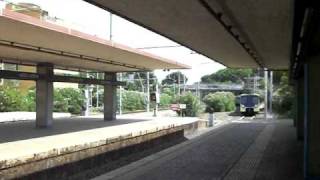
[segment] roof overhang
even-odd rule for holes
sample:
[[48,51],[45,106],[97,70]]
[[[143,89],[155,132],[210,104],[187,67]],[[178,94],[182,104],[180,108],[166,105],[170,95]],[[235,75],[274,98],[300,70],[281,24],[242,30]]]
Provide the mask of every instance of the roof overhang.
[[44,21],[26,15],[6,10],[0,11],[0,60],[17,62],[23,64],[51,63],[58,67],[71,68],[109,72],[147,71],[158,69],[177,69],[190,68],[189,66],[142,51],[112,42],[71,29],[58,25]]
[[124,18],[171,39],[229,67],[249,68],[262,67],[273,69],[288,69],[290,60],[290,57],[294,0],[261,0],[257,1],[239,0],[176,0],[172,1],[154,0],[84,0],[86,1],[107,10]]

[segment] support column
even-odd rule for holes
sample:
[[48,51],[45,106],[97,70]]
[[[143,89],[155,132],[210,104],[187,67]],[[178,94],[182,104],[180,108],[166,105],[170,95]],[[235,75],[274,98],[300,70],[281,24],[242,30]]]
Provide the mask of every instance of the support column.
[[39,75],[44,77],[43,79],[39,80],[37,80],[36,85],[36,127],[43,128],[49,127],[52,125],[53,117],[53,82],[49,81],[50,79],[53,75],[53,65],[51,64],[38,64],[37,68],[37,72]]
[[265,90],[264,105],[264,119],[267,120],[268,116],[268,73],[267,69],[264,69],[264,82],[265,82],[264,86]]
[[305,135],[304,139],[305,147],[305,162],[306,176],[309,178],[320,178],[320,85],[319,81],[320,73],[319,68],[320,70],[320,56],[316,56],[318,57],[313,57],[309,58],[306,65],[304,70],[305,72],[305,89],[304,93],[306,97],[305,102]]
[[147,101],[147,108],[146,108],[148,113],[149,111],[150,113],[150,74],[151,73],[147,72],[147,85],[146,89],[147,99],[146,97]]
[[269,90],[269,97],[268,101],[269,105],[268,108],[269,106],[268,110],[269,108],[269,114],[272,118],[273,116],[272,106],[273,100],[273,71],[269,70],[271,71],[268,71],[269,75],[268,78],[269,76],[269,83],[268,81],[269,87],[268,86]]
[[[117,101],[117,86],[113,85],[104,85],[104,120],[107,121],[115,120],[116,119]],[[115,82],[116,82],[116,73],[105,73],[105,80],[109,80]]]
[[296,104],[296,113],[295,122],[297,130],[297,139],[299,140],[303,140],[304,136],[304,95],[304,82],[303,77],[301,77],[297,79],[296,84],[296,99],[297,97]]

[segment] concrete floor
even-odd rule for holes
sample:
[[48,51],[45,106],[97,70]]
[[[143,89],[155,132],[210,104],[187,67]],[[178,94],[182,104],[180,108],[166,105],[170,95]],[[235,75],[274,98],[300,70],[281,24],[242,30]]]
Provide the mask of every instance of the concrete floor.
[[[102,115],[96,115],[87,117],[83,117],[63,118],[54,119],[52,127],[45,129],[39,129],[35,127],[35,120],[20,120],[13,122],[8,121],[6,122],[0,122],[0,144],[3,143],[42,137],[61,134],[76,132],[80,131],[106,127],[127,124],[145,121],[154,120],[153,113],[141,112],[143,113],[138,113],[126,114],[117,116],[117,120],[113,121],[104,121]],[[164,117],[174,117],[176,116],[175,112],[166,110],[167,111],[159,111],[158,116],[159,118]],[[11,113],[11,117],[15,115]]]
[[246,118],[242,122],[238,121],[227,125],[216,130],[211,131],[184,143],[178,145],[148,157],[124,167],[108,173],[96,178],[96,180],[103,179],[128,180],[138,180],[142,179],[155,180],[161,180],[165,179],[170,180],[182,179],[186,180],[227,179],[234,180],[232,179],[248,180],[252,179],[261,180],[288,180],[297,180],[302,179],[302,147],[296,139],[295,130],[290,120],[272,121],[267,122],[256,120],[251,121]]
[[132,123],[145,121],[152,120],[150,119],[119,119],[115,121],[105,121],[101,118],[69,118],[65,119],[55,119],[52,127],[45,129],[39,129],[35,127],[35,121],[24,121],[9,123],[0,123],[0,143],[4,143],[35,138],[68,133],[76,132],[80,131],[106,127],[119,125]]

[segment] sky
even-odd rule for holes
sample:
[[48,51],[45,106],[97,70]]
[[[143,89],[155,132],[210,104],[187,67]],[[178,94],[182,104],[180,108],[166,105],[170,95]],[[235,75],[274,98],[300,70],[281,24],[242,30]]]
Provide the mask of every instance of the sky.
[[[106,11],[81,0],[5,0],[8,2],[25,2],[37,4],[44,10],[48,11],[50,16],[56,17],[64,20],[71,27],[82,31],[89,34],[95,35],[102,38],[109,39],[110,35],[110,13]],[[160,46],[174,46],[178,44],[164,37],[150,31],[140,26],[134,24],[122,18],[112,14],[112,40],[118,43],[126,45],[134,48],[138,48]],[[202,76],[213,73],[220,69],[224,68],[224,66],[202,55],[194,53],[192,50],[184,47],[177,47],[173,48],[167,48],[145,49],[143,50],[172,60],[173,60],[192,66],[192,69],[188,70],[179,70],[188,77],[188,85],[199,81]],[[162,70],[156,70],[155,73],[160,81],[165,78],[167,74],[176,71],[172,70],[166,73]]]

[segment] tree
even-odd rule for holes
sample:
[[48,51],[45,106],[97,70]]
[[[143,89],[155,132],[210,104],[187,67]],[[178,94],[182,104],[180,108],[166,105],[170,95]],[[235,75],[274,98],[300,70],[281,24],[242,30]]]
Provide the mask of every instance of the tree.
[[180,84],[183,84],[184,83],[184,79],[185,77],[185,82],[189,81],[188,80],[188,78],[182,73],[178,71],[177,72],[173,72],[167,75],[165,79],[163,80],[161,84],[164,85],[171,85],[176,83],[177,85],[179,82],[179,77],[180,79]]
[[274,93],[273,100],[273,107],[274,111],[281,115],[286,115],[284,116],[292,117],[294,112],[293,113],[294,107],[294,94],[292,86],[291,87],[289,83],[288,72],[279,72],[280,80],[278,87],[275,91]]
[[239,83],[244,82],[245,78],[248,77],[252,76],[254,73],[252,69],[240,69],[226,68],[221,70],[220,70],[210,75],[206,75],[201,78],[201,82],[204,83]]

